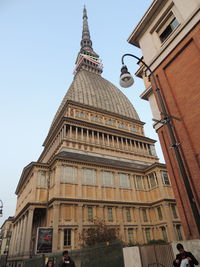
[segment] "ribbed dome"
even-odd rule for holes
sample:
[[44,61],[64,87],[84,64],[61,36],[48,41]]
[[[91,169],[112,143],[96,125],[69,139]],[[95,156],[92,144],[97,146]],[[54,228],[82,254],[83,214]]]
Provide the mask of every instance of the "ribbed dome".
[[140,120],[138,115],[133,106],[126,96],[115,86],[110,82],[103,78],[98,74],[85,70],[80,70],[76,75],[69,89],[64,97],[62,102],[56,114],[52,123],[53,124],[58,116],[63,107],[67,101],[67,100],[71,100],[79,103],[94,107],[107,111],[115,113],[119,115],[122,115],[129,118]]

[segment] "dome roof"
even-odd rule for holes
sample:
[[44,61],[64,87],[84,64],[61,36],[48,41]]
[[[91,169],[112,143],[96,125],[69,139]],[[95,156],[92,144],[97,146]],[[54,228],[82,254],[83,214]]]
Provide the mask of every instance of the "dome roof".
[[126,96],[115,86],[110,82],[103,78],[98,74],[85,70],[81,70],[77,72],[71,85],[63,99],[63,100],[56,114],[52,123],[53,124],[64,106],[68,100],[70,100],[93,107],[97,108],[114,113],[136,120],[140,120],[138,115],[133,106]]

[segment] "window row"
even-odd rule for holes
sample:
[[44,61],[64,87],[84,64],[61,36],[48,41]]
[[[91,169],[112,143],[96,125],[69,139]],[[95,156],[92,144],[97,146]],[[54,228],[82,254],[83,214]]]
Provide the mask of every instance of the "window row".
[[[152,189],[158,186],[158,180],[157,175],[154,171],[146,176],[138,175],[134,176],[134,183],[136,190],[145,190]],[[60,183],[77,183],[78,179],[78,168],[70,166],[60,166]],[[93,169],[81,168],[81,174],[82,184],[89,185],[97,185],[97,170]],[[114,172],[108,171],[100,171],[100,185],[107,187],[115,187],[115,176]],[[120,188],[131,188],[131,175],[124,173],[117,173],[117,182]],[[45,171],[38,171],[37,180],[37,187],[42,188],[47,188],[49,180],[48,179],[48,173]],[[169,177],[166,171],[160,171],[163,185],[170,185]],[[55,172],[53,172],[51,176],[50,186],[54,185],[55,176]]]
[[[157,176],[155,172],[153,172],[146,176],[138,175],[134,176],[134,182],[136,190],[146,190],[154,188],[158,186],[158,181]],[[78,169],[77,167],[67,166],[61,166],[60,175],[60,179],[61,183],[77,183],[78,179]],[[89,185],[97,185],[97,171],[96,169],[92,169],[82,168],[81,171],[81,176],[82,184]],[[100,171],[100,183],[102,186],[113,187],[115,186],[115,173],[110,171]],[[122,188],[131,188],[131,175],[124,173],[118,173],[117,176],[117,184]],[[168,175],[166,171],[160,171],[162,182],[165,185],[170,185],[170,183]]]
[[[121,129],[125,129],[129,130],[129,129],[133,132],[138,132],[139,130],[139,128],[131,125],[125,124],[127,123],[117,122],[116,120],[110,119],[106,119],[105,122],[106,125],[114,126],[119,128]],[[88,114],[83,112],[76,112],[76,117],[84,119],[88,119]],[[99,116],[91,116],[91,120],[95,122],[99,122],[101,123],[103,122],[103,118]]]
[[[145,222],[149,222],[153,220],[159,221],[157,220],[162,221],[166,215],[167,214],[163,215],[163,210],[161,206],[156,206],[158,207],[151,208],[151,212],[148,208],[140,208],[140,214],[136,215],[134,208],[128,207],[124,207],[122,210],[123,217],[123,221],[130,222],[138,220],[138,216],[140,217],[140,221]],[[83,216],[86,220],[90,221],[98,217],[98,209],[94,206],[90,205],[88,206],[84,206],[84,210],[83,211],[84,215]],[[119,210],[117,211],[115,207],[108,206],[103,209],[104,218],[108,221],[111,222],[117,220],[117,218]],[[71,206],[63,206],[62,211],[62,213],[63,219],[67,220],[71,220],[72,218],[72,214],[77,214],[75,209],[73,211]],[[171,204],[171,215],[174,219],[178,218],[178,217],[175,204]]]
[[[64,247],[68,247],[72,246],[72,229],[67,228],[65,229],[64,230],[64,236],[63,243]],[[135,229],[133,228],[129,228],[128,227],[127,232],[128,243],[131,244],[137,243],[136,237],[135,234]],[[146,242],[148,243],[153,239],[153,235],[151,229],[152,228],[145,228],[144,231]],[[168,237],[167,228],[168,227],[162,226],[158,229],[160,229],[161,238],[167,242],[169,241]],[[177,238],[177,240],[183,240],[182,232],[181,230],[181,226],[179,225],[175,225],[174,228]]]

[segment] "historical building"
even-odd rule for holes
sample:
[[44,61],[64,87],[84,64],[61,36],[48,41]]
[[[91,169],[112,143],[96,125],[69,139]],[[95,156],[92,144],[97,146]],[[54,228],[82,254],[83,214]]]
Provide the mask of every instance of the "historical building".
[[14,218],[14,217],[9,216],[8,219],[5,220],[0,229],[0,266],[5,266],[5,265],[7,258],[9,250],[10,245],[10,241],[12,233],[12,222]]
[[[156,76],[167,111],[170,116],[171,122],[183,164],[184,169],[179,165],[174,151],[171,147],[172,143],[166,126],[156,122],[154,126],[159,136],[167,167],[171,180],[184,229],[187,239],[199,238],[200,234],[200,173],[199,169],[200,165],[200,118],[199,114],[200,110],[200,104],[199,100],[200,96],[200,41],[200,4],[199,0],[154,0],[150,7],[145,14],[130,36],[128,42],[136,46],[141,48],[145,63],[149,65]],[[160,107],[157,93],[152,83],[152,87],[145,78],[146,89],[140,97],[150,102],[151,107],[154,118],[160,120]],[[141,66],[136,74],[140,77],[144,77],[145,69]],[[183,172],[185,169],[186,180]],[[182,181],[188,181],[188,185]]]
[[184,237],[170,181],[164,164],[159,164],[154,147],[155,141],[145,136],[143,129],[144,123],[140,121],[138,114],[126,96],[116,87],[101,76],[102,66],[98,56],[93,49],[89,31],[86,11],[84,7],[83,16],[83,26],[81,48],[77,58],[74,79],[65,96],[54,118],[48,134],[44,142],[44,149],[37,162],[33,162],[24,168],[16,190],[17,198],[17,205],[13,225],[13,232],[9,254],[11,260],[35,254],[37,227],[53,227],[53,252],[60,251],[64,249],[74,249],[80,247],[79,233],[91,225],[91,219],[98,217],[104,219],[107,225],[118,228],[120,237],[127,243],[146,243],[152,239],[163,239],[167,241],[182,239]]

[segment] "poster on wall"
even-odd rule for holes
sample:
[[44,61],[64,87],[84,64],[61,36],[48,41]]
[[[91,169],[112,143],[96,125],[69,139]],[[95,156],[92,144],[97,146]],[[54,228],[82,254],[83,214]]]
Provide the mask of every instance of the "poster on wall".
[[38,227],[37,229],[36,246],[36,253],[51,253],[52,251],[52,244],[53,232],[53,228],[51,227]]

